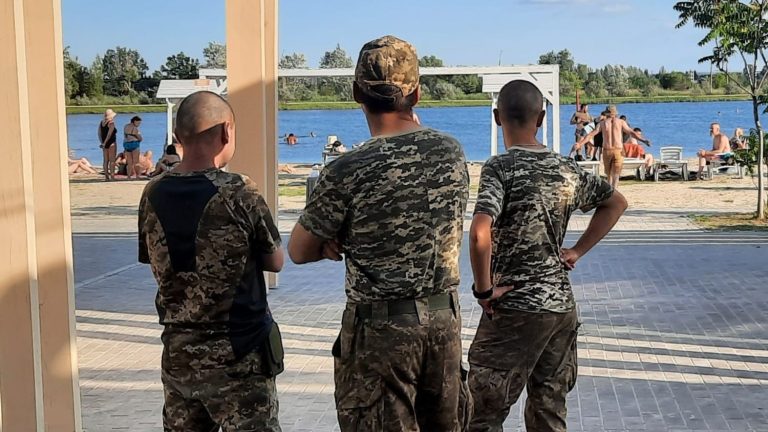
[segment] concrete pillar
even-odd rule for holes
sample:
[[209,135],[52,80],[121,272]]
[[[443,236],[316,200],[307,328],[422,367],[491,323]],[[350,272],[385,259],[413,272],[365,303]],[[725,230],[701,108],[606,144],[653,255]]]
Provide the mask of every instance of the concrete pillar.
[[[230,165],[231,171],[246,174],[254,180],[270,206],[273,215],[277,219],[277,158],[276,141],[277,137],[276,122],[277,94],[276,88],[277,68],[277,0],[227,0],[226,5],[228,98],[234,109],[236,118],[236,154]],[[277,283],[274,275],[269,275],[269,285],[273,286]]]
[[549,115],[548,108],[548,103],[545,99],[542,110],[543,109],[545,113],[545,116],[543,120],[542,127],[542,142],[544,146],[549,147],[548,128]]
[[7,164],[0,174],[0,255],[0,429],[11,431],[77,431],[81,429],[75,333],[71,232],[69,213],[69,189],[66,167],[67,155],[60,0],[9,0],[0,3],[0,90],[0,118],[6,119],[7,131],[3,148]]

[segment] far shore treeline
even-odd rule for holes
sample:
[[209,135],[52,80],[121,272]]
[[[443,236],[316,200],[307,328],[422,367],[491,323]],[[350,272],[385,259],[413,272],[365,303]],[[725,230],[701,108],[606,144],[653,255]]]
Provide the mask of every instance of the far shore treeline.
[[[146,62],[137,50],[118,46],[98,56],[88,65],[84,65],[65,48],[64,53],[65,93],[69,113],[98,113],[108,106],[126,106],[123,111],[151,112],[165,109],[155,97],[161,79],[196,79],[200,68],[226,68],[226,46],[212,41],[203,50],[203,61],[193,58],[182,52],[169,56],[159,69],[150,73]],[[573,103],[578,89],[582,102],[599,103],[666,102],[728,100],[745,99],[738,86],[723,73],[704,74],[693,71],[668,71],[663,67],[655,73],[634,66],[612,65],[594,68],[576,62],[569,50],[547,52],[539,57],[538,64],[560,64],[560,89],[562,103]],[[340,109],[357,107],[351,99],[352,77],[304,78],[282,78],[277,83],[281,109]],[[422,78],[422,106],[462,106],[487,105],[488,95],[481,92],[482,83],[480,77],[467,75],[450,76],[426,76]],[[353,59],[338,45],[332,50],[325,52],[319,61],[319,68],[347,68],[353,66]],[[303,53],[292,53],[281,57],[278,68],[285,69],[310,67]],[[419,60],[422,67],[444,67],[443,60],[433,55],[426,55]],[[745,81],[743,72],[729,72],[732,78],[741,82]]]

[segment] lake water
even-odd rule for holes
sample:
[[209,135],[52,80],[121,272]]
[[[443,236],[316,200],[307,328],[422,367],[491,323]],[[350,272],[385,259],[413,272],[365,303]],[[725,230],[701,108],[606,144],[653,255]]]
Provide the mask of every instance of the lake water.
[[[653,153],[658,154],[658,147],[673,145],[682,146],[687,157],[694,156],[698,149],[711,147],[711,139],[708,135],[708,125],[714,121],[719,121],[725,133],[731,135],[736,127],[743,127],[747,132],[753,124],[750,101],[734,102],[659,103],[647,104],[626,104],[618,106],[620,113],[627,115],[629,123],[634,127],[640,127],[653,142]],[[348,146],[365,140],[370,136],[361,110],[312,110],[308,111],[280,111],[278,115],[279,135],[293,133],[301,137],[295,147],[279,143],[279,159],[280,163],[320,162],[322,149],[328,135],[335,135]],[[484,161],[490,156],[490,107],[468,107],[464,108],[418,108],[417,112],[424,125],[452,134],[463,144],[467,158],[474,161]],[[101,115],[78,114],[67,116],[69,146],[80,157],[85,157],[99,165],[102,157],[96,136]],[[145,140],[142,144],[142,151],[150,149],[156,154],[161,154],[166,132],[166,113],[140,113],[143,120],[141,127]],[[561,150],[566,153],[573,141],[573,126],[568,124],[574,105],[561,106]],[[135,113],[119,113],[116,123],[119,131]],[[604,107],[594,104],[589,111],[594,114]],[[240,146],[249,144],[245,141],[238,141]],[[122,151],[122,138],[117,150]],[[503,147],[500,135],[499,142],[501,152]],[[317,137],[308,137],[313,131]]]

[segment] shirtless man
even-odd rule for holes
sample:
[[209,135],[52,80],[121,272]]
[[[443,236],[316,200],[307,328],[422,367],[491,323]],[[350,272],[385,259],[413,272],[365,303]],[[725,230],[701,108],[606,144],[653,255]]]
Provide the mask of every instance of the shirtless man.
[[703,170],[708,160],[717,160],[724,154],[731,152],[730,144],[727,136],[721,132],[719,123],[713,122],[710,127],[710,134],[713,138],[711,151],[701,150],[696,154],[699,158],[699,167],[697,177],[701,181]]
[[596,136],[598,133],[602,133],[603,139],[603,161],[607,177],[609,182],[614,189],[617,188],[623,165],[623,148],[622,133],[625,133],[641,142],[650,145],[650,141],[642,137],[642,135],[632,130],[625,121],[617,118],[617,109],[615,105],[610,105],[606,110],[606,119],[600,123],[596,129],[582,138],[575,146],[579,148]]

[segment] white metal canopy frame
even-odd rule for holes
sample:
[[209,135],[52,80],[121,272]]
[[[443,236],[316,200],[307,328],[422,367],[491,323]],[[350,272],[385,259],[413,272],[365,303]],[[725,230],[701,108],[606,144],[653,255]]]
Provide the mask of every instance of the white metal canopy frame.
[[[494,120],[492,112],[497,106],[497,96],[502,87],[507,83],[514,80],[524,80],[533,83],[543,94],[545,101],[543,109],[547,112],[542,131],[543,143],[549,148],[548,121],[552,121],[552,150],[559,153],[560,149],[560,114],[559,65],[536,65],[532,66],[461,67],[428,67],[420,68],[420,75],[478,75],[482,80],[482,92],[491,94],[491,128],[490,155],[496,155],[498,147],[498,128]],[[173,106],[186,96],[197,91],[209,90],[225,96],[227,92],[226,69],[199,69],[200,78],[196,80],[162,80],[158,89],[157,97],[166,100],[167,108],[167,143],[171,144],[173,113]],[[325,77],[354,76],[354,68],[342,68],[340,69],[280,69],[278,73],[279,77]]]

